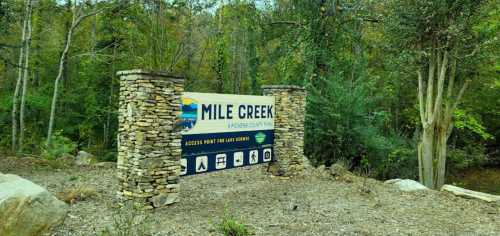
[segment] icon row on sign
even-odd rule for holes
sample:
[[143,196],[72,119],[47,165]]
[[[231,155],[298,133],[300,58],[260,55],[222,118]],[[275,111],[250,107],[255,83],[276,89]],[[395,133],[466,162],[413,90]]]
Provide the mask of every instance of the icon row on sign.
[[[206,172],[208,169],[208,157],[209,156],[205,155],[195,157],[195,172],[197,173]],[[215,155],[215,170],[227,169],[227,154],[223,153]],[[244,165],[244,155],[243,151],[233,152],[233,167],[240,167]],[[250,150],[249,153],[249,158],[248,162],[250,165],[259,163],[259,150]],[[271,161],[272,157],[272,152],[270,148],[263,150],[263,161],[267,162]],[[187,159],[182,157],[181,162],[181,171],[180,175],[184,175],[187,174]]]

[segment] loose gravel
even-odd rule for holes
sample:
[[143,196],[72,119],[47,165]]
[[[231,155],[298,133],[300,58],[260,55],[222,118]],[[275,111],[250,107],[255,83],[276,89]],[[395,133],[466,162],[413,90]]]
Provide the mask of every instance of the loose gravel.
[[0,172],[17,174],[47,188],[51,192],[55,194],[76,186],[85,186],[95,188],[97,196],[77,202],[71,206],[70,211],[63,225],[57,227],[51,235],[103,235],[107,231],[131,230],[140,235],[221,235],[217,227],[223,219],[230,217],[247,226],[253,234],[260,235],[500,235],[500,206],[496,204],[489,204],[476,200],[464,199],[440,191],[402,192],[394,187],[372,179],[356,177],[349,181],[332,179],[328,174],[318,171],[304,177],[288,178],[274,177],[267,174],[264,166],[236,169],[201,175],[184,177],[181,181],[181,201],[166,208],[143,212],[127,208],[119,208],[115,198],[118,182],[115,177],[116,169],[108,167],[67,167],[58,170],[47,167],[39,167],[41,163],[31,164],[12,158],[0,158]]

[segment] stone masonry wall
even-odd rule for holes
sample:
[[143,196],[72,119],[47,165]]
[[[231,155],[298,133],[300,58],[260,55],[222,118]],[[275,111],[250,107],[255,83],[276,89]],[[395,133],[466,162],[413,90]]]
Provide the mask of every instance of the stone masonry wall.
[[139,70],[117,72],[120,78],[119,117],[118,152],[118,178],[121,185],[117,196],[124,202],[132,201],[135,206],[145,209],[150,209],[165,206],[178,201],[181,148],[181,137],[180,130],[176,130],[175,123],[181,108],[180,97],[183,91],[184,79],[162,73],[158,73]]
[[303,154],[304,142],[304,126],[305,116],[306,92],[303,87],[287,85],[269,85],[262,87],[264,95],[275,97],[275,130],[274,149],[276,162],[272,162],[269,169],[272,174],[277,175],[291,176],[301,174],[307,165],[307,160]]

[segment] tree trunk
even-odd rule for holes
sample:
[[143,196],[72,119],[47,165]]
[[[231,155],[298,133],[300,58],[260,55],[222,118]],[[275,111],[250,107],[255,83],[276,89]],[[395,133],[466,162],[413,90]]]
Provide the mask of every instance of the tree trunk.
[[[225,47],[224,39],[223,24],[224,10],[221,10],[218,16],[217,30],[216,37],[216,54],[217,52],[216,59],[215,69],[216,75],[216,92],[221,93],[225,92],[224,91],[225,79],[226,61],[224,53]],[[222,0],[221,3],[222,7],[224,4],[224,0]]]
[[436,147],[436,173],[435,188],[438,189],[445,184],[446,162],[447,140],[446,133],[446,128],[444,127],[439,127],[436,137],[437,142]]
[[[419,177],[421,183],[432,189],[438,189],[445,184],[447,144],[448,138],[453,128],[452,118],[453,112],[461,98],[467,86],[468,82],[466,81],[455,99],[452,94],[455,79],[456,63],[454,58],[452,63],[448,64],[448,51],[443,52],[433,53],[428,61],[428,66],[427,89],[424,88],[422,73],[418,70],[419,87],[418,94],[420,115],[423,131],[421,135],[421,141],[418,147]],[[445,79],[448,78],[448,86],[446,95],[444,95]],[[437,85],[434,81],[434,75],[437,71]],[[451,66],[451,72],[447,75],[447,69]],[[424,97],[424,90],[428,90],[427,91]],[[450,101],[455,100],[453,104]]]
[[104,132],[104,147],[108,149],[110,137],[109,132],[110,134],[111,120],[111,115],[113,108],[114,87],[114,77],[116,74],[115,63],[116,65],[116,54],[117,44],[115,43],[113,47],[113,57],[111,67],[112,65],[111,74],[110,89],[110,93],[108,103],[107,115],[106,120]]
[[[95,61],[96,55],[97,35],[96,30],[97,32],[97,15],[94,15],[92,23],[91,34],[91,57],[92,61]],[[89,1],[89,3],[93,5],[93,9],[95,12],[97,4],[97,0],[93,0],[95,1]]]
[[29,4],[32,0],[27,0],[25,3],[25,15],[23,25],[21,41],[22,45],[21,45],[19,58],[18,65],[18,77],[16,81],[16,84],[13,97],[13,104],[11,116],[12,124],[12,142],[11,144],[12,152],[16,152],[17,150],[17,112],[17,99],[19,95],[19,90],[20,90],[23,73],[24,52],[26,41],[26,34],[28,19],[28,12],[30,7]]
[[421,156],[422,164],[422,172],[423,176],[421,176],[422,182],[426,187],[432,188],[434,181],[434,168],[433,163],[434,157],[433,159],[434,149],[433,151],[434,143],[434,132],[433,127],[429,127],[423,129],[422,135],[422,139],[421,143],[422,149],[422,158]]
[[25,116],[25,109],[26,99],[28,74],[29,61],[30,51],[31,35],[32,29],[31,25],[32,5],[31,0],[28,0],[28,5],[29,7],[28,12],[27,27],[27,31],[24,56],[25,56],[24,62],[22,86],[21,102],[20,113],[20,124],[19,147],[19,151],[23,151],[24,142],[25,126],[24,118]]
[[94,15],[100,12],[100,10],[95,10],[88,14],[83,15],[79,15],[81,9],[78,9],[76,1],[73,7],[72,14],[72,18],[71,25],[67,33],[67,36],[64,48],[59,61],[59,65],[58,74],[54,82],[54,90],[51,105],[51,109],[49,121],[49,125],[48,129],[46,143],[48,147],[51,143],[51,141],[53,130],[55,116],[55,112],[58,95],[58,91],[59,83],[63,75],[64,71],[64,66],[66,59],[68,53],[70,48],[72,36],[74,31],[79,24],[86,18],[90,16]]
[[76,11],[73,11],[72,23],[67,33],[67,37],[66,39],[65,46],[61,55],[59,62],[58,74],[54,82],[54,88],[52,100],[51,105],[51,109],[49,121],[49,125],[47,134],[47,138],[46,142],[48,147],[51,143],[51,141],[53,130],[55,116],[55,112],[58,95],[58,91],[59,83],[63,75],[64,71],[64,66],[67,55],[70,47],[73,31],[77,24]]

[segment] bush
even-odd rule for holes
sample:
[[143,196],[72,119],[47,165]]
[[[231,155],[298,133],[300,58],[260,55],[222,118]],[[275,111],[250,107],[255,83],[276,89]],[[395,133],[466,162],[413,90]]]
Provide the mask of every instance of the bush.
[[381,165],[377,169],[377,177],[381,179],[392,179],[396,178],[409,179],[418,179],[418,161],[416,148],[400,147],[402,148],[396,148],[391,152],[389,154],[387,158],[383,160]]
[[244,236],[251,235],[246,225],[240,223],[230,216],[224,216],[223,220],[220,223],[217,228],[223,235],[228,236]]
[[61,132],[57,132],[53,135],[52,139],[52,143],[48,146],[45,144],[42,145],[42,157],[43,157],[50,160],[54,160],[68,154],[74,153],[75,149],[76,151],[77,144],[68,138],[61,135]]
[[73,204],[79,201],[83,201],[88,199],[92,199],[98,197],[98,193],[95,187],[87,185],[79,185],[81,186],[77,186],[71,187],[63,191],[56,194],[57,198],[69,204]]
[[100,232],[95,234],[101,236],[141,236],[152,235],[148,229],[149,224],[147,223],[148,217],[142,212],[138,210],[131,204],[127,204],[113,213],[113,220],[112,225],[110,225]]
[[116,162],[117,160],[117,152],[115,151],[107,151],[109,152],[105,152],[105,153],[101,158],[100,156],[99,161]]
[[487,157],[485,154],[485,150],[484,146],[471,144],[472,145],[468,145],[461,149],[451,148],[448,149],[448,157],[447,161],[449,171],[454,171],[476,166],[482,165],[487,161]]
[[394,145],[382,132],[382,127],[387,119],[387,113],[370,111],[375,99],[368,98],[368,84],[360,79],[354,83],[342,81],[341,74],[336,77],[327,79],[323,78],[318,78],[314,85],[308,87],[309,92],[305,127],[305,151],[315,165],[324,165],[329,166],[339,160],[345,160],[351,163],[350,169],[360,166],[363,159],[366,165],[372,167],[377,166],[390,152]]

